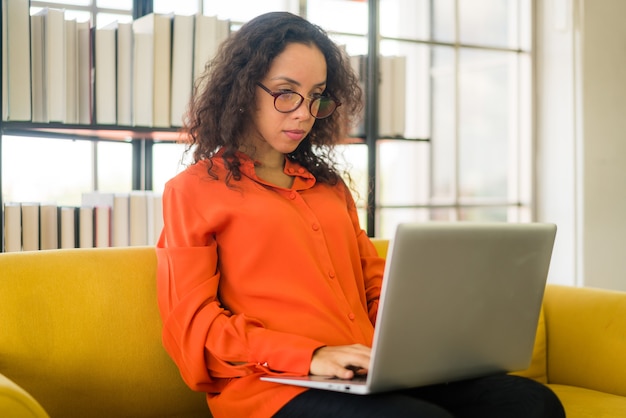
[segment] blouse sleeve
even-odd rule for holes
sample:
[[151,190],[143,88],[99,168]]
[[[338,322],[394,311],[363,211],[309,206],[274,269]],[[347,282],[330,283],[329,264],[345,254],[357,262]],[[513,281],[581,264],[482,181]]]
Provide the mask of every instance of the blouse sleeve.
[[194,198],[173,187],[166,186],[163,196],[164,229],[157,245],[157,285],[159,309],[163,320],[163,341],[164,347],[177,365],[185,382],[193,389],[205,392],[219,392],[228,379],[261,372],[266,373],[277,371],[304,375],[308,374],[313,351],[323,345],[318,341],[297,335],[278,332],[267,329],[258,321],[243,314],[234,315],[222,307],[217,297],[220,274],[218,267],[218,253],[210,222],[206,220],[194,206]]

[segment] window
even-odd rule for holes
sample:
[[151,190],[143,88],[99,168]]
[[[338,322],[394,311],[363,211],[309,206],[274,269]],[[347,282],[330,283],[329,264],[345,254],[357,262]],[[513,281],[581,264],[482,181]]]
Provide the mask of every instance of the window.
[[[342,164],[350,170],[364,227],[368,213],[373,213],[376,226],[371,235],[390,237],[398,222],[410,220],[492,220],[525,221],[531,220],[531,31],[531,0],[380,0],[378,5],[379,55],[403,57],[406,77],[402,92],[405,106],[397,112],[403,121],[403,129],[399,137],[385,138],[380,134],[373,150],[364,144],[341,145]],[[3,136],[2,141],[3,201],[55,200],[60,204],[78,204],[80,193],[87,190],[128,191],[133,187],[133,163],[137,147],[126,141],[96,141]],[[207,0],[153,0],[154,12],[192,14],[200,12],[230,19],[234,30],[243,22],[269,10],[283,10],[301,14],[322,27],[352,55],[365,55],[368,51],[368,2],[356,0],[267,0],[233,0],[220,2]],[[132,17],[132,0],[66,0],[54,3],[31,1],[32,12],[44,6],[65,8],[67,16],[81,20],[90,19],[99,27],[116,20],[129,21]],[[150,143],[152,189],[160,191],[167,180],[184,168],[183,145],[165,142]],[[376,154],[376,203],[368,209],[368,163],[371,152]]]
[[[453,0],[380,0],[378,8],[380,36],[379,50],[380,56],[403,56],[406,60],[405,110],[403,139],[378,139],[376,149],[376,195],[374,236],[391,237],[397,222],[413,220],[475,220],[530,221],[531,206],[530,51],[530,0],[484,0],[469,2]],[[364,2],[345,0],[324,0],[307,3],[308,18],[333,32],[338,41],[346,44],[349,54],[362,54],[368,52],[362,38],[367,32],[368,4]],[[361,160],[351,165],[367,171],[367,151],[354,153],[351,158]],[[384,112],[381,96],[379,112]],[[378,68],[384,78],[385,68]],[[346,21],[346,15],[355,17]]]

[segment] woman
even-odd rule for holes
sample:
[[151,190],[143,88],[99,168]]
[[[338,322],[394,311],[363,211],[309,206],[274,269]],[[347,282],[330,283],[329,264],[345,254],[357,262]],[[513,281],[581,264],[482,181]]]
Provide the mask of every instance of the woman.
[[[306,389],[260,381],[261,376],[274,374],[319,375],[347,378],[367,371],[384,265],[360,225],[353,198],[332,161],[332,147],[344,136],[353,115],[359,114],[361,91],[344,54],[321,29],[290,13],[263,14],[244,25],[223,44],[216,58],[210,63],[190,105],[186,128],[194,148],[194,163],[167,184],[163,198],[165,228],[157,246],[159,307],[164,321],[163,338],[165,347],[178,366],[186,383],[194,390],[206,392],[210,410],[215,417],[286,417],[413,416],[446,417],[467,410],[475,403],[478,416],[512,416],[525,403],[531,404],[518,416],[563,416],[558,400],[545,387],[525,379],[503,376],[458,384],[376,396],[358,396]],[[495,408],[498,402],[508,402],[507,409]]]

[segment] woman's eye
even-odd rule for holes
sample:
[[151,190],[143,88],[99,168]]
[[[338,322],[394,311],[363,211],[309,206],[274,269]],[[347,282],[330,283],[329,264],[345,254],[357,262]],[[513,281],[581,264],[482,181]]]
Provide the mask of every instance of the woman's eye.
[[279,90],[280,95],[281,93],[280,98],[284,99],[288,99],[292,98],[295,93],[293,91],[289,90]]

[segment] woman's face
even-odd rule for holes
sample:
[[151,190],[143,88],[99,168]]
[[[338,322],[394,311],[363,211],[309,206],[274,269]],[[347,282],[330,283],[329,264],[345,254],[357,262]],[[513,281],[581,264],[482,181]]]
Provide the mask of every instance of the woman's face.
[[256,100],[256,107],[253,118],[254,126],[253,141],[255,148],[255,158],[260,159],[261,155],[274,154],[285,154],[293,152],[310,131],[316,119],[309,112],[310,98],[325,91],[327,70],[325,58],[321,51],[314,45],[306,45],[298,43],[292,43],[287,45],[284,51],[274,59],[267,74],[260,83],[272,92],[294,91],[306,98],[297,109],[288,113],[281,113],[274,108],[274,97],[257,85]]

